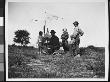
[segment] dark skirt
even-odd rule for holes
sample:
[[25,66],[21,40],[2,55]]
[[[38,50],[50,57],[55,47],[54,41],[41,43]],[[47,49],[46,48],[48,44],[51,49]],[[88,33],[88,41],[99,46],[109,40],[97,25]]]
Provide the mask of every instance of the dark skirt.
[[67,40],[63,41],[62,40],[62,45],[65,52],[68,51],[69,51],[68,42]]

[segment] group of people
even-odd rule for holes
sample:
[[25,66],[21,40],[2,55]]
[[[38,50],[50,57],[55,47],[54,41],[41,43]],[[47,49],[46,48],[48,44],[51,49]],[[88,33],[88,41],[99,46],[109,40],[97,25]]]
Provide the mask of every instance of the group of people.
[[59,38],[54,34],[57,33],[53,30],[51,30],[51,34],[50,36],[48,31],[43,37],[43,33],[41,30],[39,33],[38,40],[39,52],[42,53],[43,46],[45,45],[48,49],[47,50],[49,53],[50,54],[54,53],[55,51],[60,49],[61,45],[63,47],[64,51],[64,52],[68,52],[68,50],[71,54],[76,55],[79,53],[79,47],[80,41],[80,37],[83,36],[84,33],[78,25],[80,24],[76,21],[73,23],[74,27],[75,27],[72,35],[70,35],[71,40],[69,44],[68,41],[69,35],[66,27],[65,29],[64,27],[63,31],[62,29],[63,33],[61,36],[62,41],[60,45],[60,43]]

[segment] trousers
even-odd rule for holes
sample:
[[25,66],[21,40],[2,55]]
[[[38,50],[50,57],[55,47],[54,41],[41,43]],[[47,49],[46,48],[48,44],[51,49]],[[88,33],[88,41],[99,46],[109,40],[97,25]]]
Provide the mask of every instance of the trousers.
[[70,44],[70,46],[69,50],[71,54],[72,55],[76,56],[79,52],[80,50],[79,49],[80,39],[79,39],[75,40],[76,41],[72,44]]

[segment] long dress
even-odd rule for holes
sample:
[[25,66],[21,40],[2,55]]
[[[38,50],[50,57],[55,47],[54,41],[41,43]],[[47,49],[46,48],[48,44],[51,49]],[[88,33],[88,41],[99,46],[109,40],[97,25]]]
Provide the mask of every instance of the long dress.
[[64,52],[69,51],[68,44],[68,40],[69,36],[68,32],[64,31],[62,35],[61,36],[63,49],[64,49]]

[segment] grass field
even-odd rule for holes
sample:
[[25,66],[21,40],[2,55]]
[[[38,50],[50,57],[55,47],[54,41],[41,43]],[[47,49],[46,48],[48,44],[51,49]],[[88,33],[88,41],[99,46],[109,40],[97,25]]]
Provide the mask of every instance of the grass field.
[[81,56],[78,55],[74,57],[69,52],[65,53],[61,50],[57,51],[55,55],[42,54],[38,54],[38,49],[34,48],[29,48],[15,47],[9,46],[8,49],[8,77],[11,78],[104,78],[105,76],[105,48],[103,47],[95,47],[91,46],[87,47],[81,47],[80,50],[80,54]]

